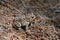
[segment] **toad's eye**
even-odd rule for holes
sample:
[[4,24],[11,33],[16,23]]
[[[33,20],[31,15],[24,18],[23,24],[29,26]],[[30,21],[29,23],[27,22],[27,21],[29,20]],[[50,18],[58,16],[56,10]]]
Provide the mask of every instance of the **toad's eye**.
[[22,25],[21,27],[25,32],[26,30],[26,25]]
[[21,27],[24,31],[28,30],[26,29],[32,24],[29,22],[24,22],[26,23],[22,23]]

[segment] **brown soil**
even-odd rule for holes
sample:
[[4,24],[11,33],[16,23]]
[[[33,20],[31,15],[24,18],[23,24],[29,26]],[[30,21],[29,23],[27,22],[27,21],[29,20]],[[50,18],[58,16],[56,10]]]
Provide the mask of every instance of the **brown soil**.
[[59,15],[60,17],[59,13],[55,13],[55,10],[58,9],[60,4],[59,5],[60,1],[58,0],[45,0],[47,1],[43,0],[23,0],[25,1],[19,0],[0,0],[0,40],[60,40],[60,20]]

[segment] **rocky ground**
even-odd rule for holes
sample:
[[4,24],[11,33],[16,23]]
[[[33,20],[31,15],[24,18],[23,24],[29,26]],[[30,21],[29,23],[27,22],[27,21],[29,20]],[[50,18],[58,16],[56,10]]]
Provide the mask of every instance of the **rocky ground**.
[[59,19],[60,13],[60,8],[59,10],[60,6],[59,7],[60,3],[60,0],[0,0],[0,40],[60,40],[60,17]]

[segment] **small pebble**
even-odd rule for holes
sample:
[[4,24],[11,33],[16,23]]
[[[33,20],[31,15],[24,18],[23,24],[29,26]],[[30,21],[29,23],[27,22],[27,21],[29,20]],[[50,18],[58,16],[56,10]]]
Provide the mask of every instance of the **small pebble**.
[[54,10],[54,13],[60,13],[60,9],[56,9],[58,10]]

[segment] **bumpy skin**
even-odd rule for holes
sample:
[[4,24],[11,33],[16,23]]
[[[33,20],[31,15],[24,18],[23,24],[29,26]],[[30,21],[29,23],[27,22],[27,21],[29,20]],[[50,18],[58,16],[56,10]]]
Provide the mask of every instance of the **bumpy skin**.
[[18,29],[21,28],[21,23],[20,23],[16,21],[12,22],[15,24],[13,24],[13,28],[15,28],[16,30],[20,30]]
[[21,20],[23,19],[19,20],[14,20],[13,24],[14,22],[13,26],[16,27],[14,28],[19,30],[23,29],[25,31],[29,30],[28,29],[28,27],[30,24],[31,23],[25,20]]

